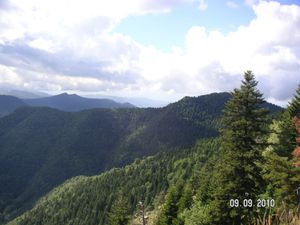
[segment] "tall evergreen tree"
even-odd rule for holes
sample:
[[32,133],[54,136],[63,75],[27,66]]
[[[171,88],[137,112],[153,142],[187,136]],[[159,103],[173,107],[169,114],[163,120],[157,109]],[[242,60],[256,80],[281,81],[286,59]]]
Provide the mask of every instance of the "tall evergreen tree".
[[[211,199],[209,206],[212,210],[211,212],[213,220],[212,224],[238,224],[247,223],[253,219],[256,215],[254,207],[249,207],[243,206],[244,199],[251,199],[254,203],[264,184],[258,163],[262,161],[262,157],[261,152],[264,147],[266,142],[264,138],[267,129],[265,129],[268,111],[261,106],[265,102],[260,92],[257,88],[258,83],[250,70],[244,73],[244,79],[240,88],[233,91],[232,98],[227,104],[224,111],[222,134],[222,159],[216,164],[213,178],[210,185]],[[230,207],[230,199],[237,199],[241,205],[235,207]]]
[[296,118],[300,119],[300,85],[299,85],[295,95],[291,102],[289,104],[286,111],[282,114],[279,125],[279,129],[280,131],[278,134],[278,144],[274,146],[275,153],[279,155],[279,156],[286,157],[289,159],[292,159],[292,152],[297,146],[297,144],[296,139],[299,135],[296,128],[295,123]]
[[287,157],[288,159],[292,159],[292,151],[296,146],[296,129],[292,119],[291,115],[287,109],[282,115],[278,124],[279,128],[278,127],[279,131],[277,135],[278,141],[278,143],[273,146],[274,150],[278,156],[283,157]]
[[265,180],[268,182],[268,186],[266,190],[266,195],[276,200],[276,209],[280,214],[288,209],[289,210],[295,210],[298,206],[300,198],[300,195],[297,195],[297,191],[300,186],[300,168],[295,167],[300,165],[299,160],[300,154],[300,140],[299,136],[300,132],[300,122],[299,118],[300,114],[300,86],[299,84],[296,94],[288,106],[286,111],[282,115],[279,121],[274,121],[272,131],[270,138],[273,137],[273,145],[265,151],[264,155],[266,162],[263,166],[264,172],[263,172]]
[[296,117],[300,118],[300,84],[299,84],[295,94],[294,97],[290,103],[288,107],[288,111],[291,117]]
[[108,221],[110,225],[126,225],[128,224],[130,219],[129,206],[127,199],[123,196],[125,195],[121,193],[119,193],[117,198],[113,204],[110,211],[108,219]]
[[158,218],[157,225],[181,225],[182,221],[178,218],[179,214],[179,202],[182,195],[182,190],[184,186],[182,181],[180,181],[175,185],[170,187],[168,194],[167,194],[165,202],[163,206],[160,214]]
[[295,146],[295,148],[292,154],[295,158],[295,160],[297,160],[296,164],[299,168],[300,166],[300,161],[299,163],[300,155],[300,85],[298,85],[298,87],[296,91],[296,95],[294,95],[294,97],[291,103],[289,104],[288,109],[289,112],[293,122],[294,128]]

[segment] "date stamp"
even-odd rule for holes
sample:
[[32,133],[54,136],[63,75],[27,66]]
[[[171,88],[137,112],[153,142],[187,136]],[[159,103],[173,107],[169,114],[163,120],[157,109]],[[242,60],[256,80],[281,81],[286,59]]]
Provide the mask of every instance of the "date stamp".
[[238,207],[249,208],[253,207],[262,208],[271,208],[275,207],[275,200],[273,199],[259,199],[255,200],[249,199],[241,199],[243,200],[235,199],[230,199],[229,204],[229,206],[233,208],[234,207]]

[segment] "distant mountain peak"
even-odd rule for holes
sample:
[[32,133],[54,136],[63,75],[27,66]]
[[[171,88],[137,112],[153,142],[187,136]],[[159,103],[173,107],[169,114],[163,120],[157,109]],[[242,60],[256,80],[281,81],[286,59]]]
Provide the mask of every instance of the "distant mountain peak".
[[36,99],[29,99],[24,101],[29,105],[34,106],[44,106],[57,109],[64,111],[68,111],[72,112],[86,110],[86,109],[101,108],[132,108],[136,106],[126,103],[119,103],[112,100],[106,99],[94,99],[82,97],[76,94],[69,94],[65,92],[54,96]]
[[52,97],[57,96],[73,96],[82,97],[76,94],[70,94],[66,92],[63,92],[63,93],[56,95],[55,95]]

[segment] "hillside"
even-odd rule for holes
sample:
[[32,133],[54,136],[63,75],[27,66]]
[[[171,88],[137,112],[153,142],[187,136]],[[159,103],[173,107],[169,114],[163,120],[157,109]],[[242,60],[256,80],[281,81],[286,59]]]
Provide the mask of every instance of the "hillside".
[[64,111],[74,112],[88,109],[99,108],[133,108],[134,106],[128,103],[118,103],[112,100],[106,99],[96,99],[86,98],[79,96],[75,94],[70,94],[64,93],[54,96],[46,97],[42,98],[28,99],[24,99],[24,100],[28,105],[35,106],[49,107],[57,109]]
[[144,200],[146,211],[150,211],[161,205],[165,195],[171,184],[175,185],[181,182],[194,181],[195,189],[197,185],[196,180],[196,173],[205,163],[212,153],[216,153],[219,144],[219,140],[204,140],[196,144],[194,148],[183,150],[178,150],[172,153],[161,153],[155,156],[140,160],[136,160],[133,164],[121,169],[113,169],[97,176],[89,177],[76,177],[69,180],[62,185],[56,188],[38,202],[34,208],[9,224],[10,225],[30,225],[34,224],[53,225],[70,224],[74,225],[91,224],[96,224],[103,225],[110,224],[109,216],[113,211],[118,198],[122,198],[126,205],[128,215],[133,215],[138,209],[138,202]]
[[21,106],[25,106],[27,104],[22,101],[22,100],[12,96],[2,95],[0,95],[0,117],[2,117],[11,113]]
[[153,109],[124,108],[116,109],[97,109],[78,112],[64,112],[53,109],[28,107],[20,108],[14,113],[0,120],[0,178],[1,182],[0,193],[0,207],[2,215],[6,220],[14,217],[30,207],[40,197],[69,178],[80,175],[94,175],[117,166],[123,166],[132,162],[136,158],[153,155],[161,151],[172,151],[177,148],[185,148],[193,145],[197,139],[202,138],[216,137],[218,135],[219,119],[224,105],[231,96],[227,93],[222,93],[196,97],[187,97],[176,103],[171,104],[163,108]]

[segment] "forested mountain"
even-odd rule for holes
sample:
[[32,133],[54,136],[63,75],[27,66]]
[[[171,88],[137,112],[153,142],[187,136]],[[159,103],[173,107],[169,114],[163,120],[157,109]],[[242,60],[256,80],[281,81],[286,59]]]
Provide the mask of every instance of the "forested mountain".
[[106,99],[96,99],[86,98],[79,96],[75,94],[70,94],[65,93],[57,95],[48,97],[31,99],[24,99],[25,102],[29,105],[34,106],[38,106],[49,107],[57,109],[64,111],[68,111],[72,112],[95,108],[129,108],[136,107],[131,104],[127,103],[118,103],[112,100]]
[[0,117],[2,117],[11,113],[18,108],[27,104],[22,101],[22,100],[12,96],[2,95],[0,95]]
[[[247,71],[239,89],[235,89],[230,99],[226,104],[220,121],[220,110],[224,107],[213,105],[227,98],[228,94],[214,94],[197,98],[186,98],[159,111],[155,115],[160,114],[164,111],[180,118],[198,125],[203,129],[209,124],[214,128],[221,127],[221,138],[201,139],[193,147],[173,149],[147,158],[136,160],[133,164],[120,169],[113,169],[97,176],[73,178],[53,190],[38,201],[34,208],[8,223],[8,225],[33,225],[37,224],[50,225],[68,224],[77,225],[85,224],[114,225],[198,225],[231,225],[250,224],[257,225],[268,224],[283,225],[287,224],[298,225],[300,221],[299,202],[300,198],[297,191],[300,187],[299,147],[300,143],[300,85],[293,100],[285,111],[271,122],[261,92],[256,88],[257,83],[251,71]],[[185,132],[183,125],[180,134]],[[168,133],[172,136],[176,133]]]
[[[152,109],[125,108],[113,109],[96,109],[77,112],[64,112],[49,108],[24,107],[19,109],[14,113],[0,120],[0,177],[1,181],[0,192],[0,207],[3,221],[12,218],[32,206],[34,201],[67,179],[79,175],[94,175],[113,167],[125,165],[132,162],[135,158],[151,155],[161,151],[172,151],[178,148],[191,147],[198,138],[208,138],[217,136],[220,123],[220,116],[225,104],[230,98],[230,93],[219,93],[196,97],[188,97],[162,108]],[[276,110],[282,110],[278,106]]]
[[[192,204],[192,190],[197,188],[199,184],[197,174],[211,155],[218,153],[219,139],[215,139],[199,141],[195,146],[189,149],[182,149],[167,153],[162,153],[143,159],[136,160],[133,164],[120,169],[113,169],[98,176],[86,177],[82,176],[73,178],[56,188],[38,202],[34,208],[9,224],[10,225],[28,225],[37,224],[50,225],[73,224],[71,225],[94,224],[103,225],[128,224],[124,222],[134,220],[134,214],[137,213],[136,220],[141,216],[138,214],[139,208],[139,202],[142,201],[147,212],[157,209],[164,201],[165,194],[171,187],[178,186],[184,187],[187,184],[183,195],[177,199],[182,203],[182,210],[186,204]],[[156,219],[150,215],[151,222]]]

